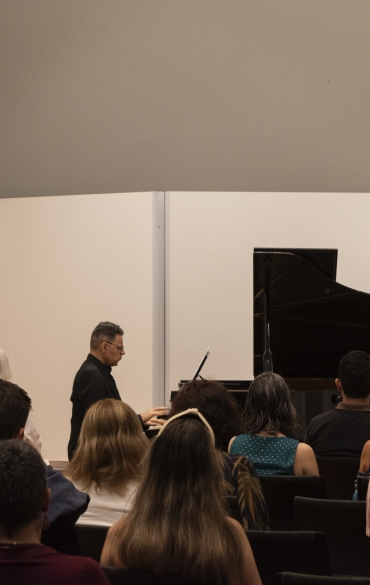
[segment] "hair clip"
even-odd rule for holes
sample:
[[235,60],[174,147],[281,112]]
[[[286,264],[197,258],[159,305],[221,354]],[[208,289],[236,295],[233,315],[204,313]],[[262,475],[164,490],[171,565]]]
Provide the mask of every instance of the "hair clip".
[[215,438],[214,433],[210,425],[203,415],[201,414],[197,408],[190,408],[188,409],[175,415],[166,421],[166,422],[161,428],[159,431],[157,436],[158,436],[163,432],[164,428],[168,425],[174,420],[181,417],[189,415],[194,415],[198,416],[203,423],[204,423],[208,430],[211,436],[212,440],[213,446],[215,446]]

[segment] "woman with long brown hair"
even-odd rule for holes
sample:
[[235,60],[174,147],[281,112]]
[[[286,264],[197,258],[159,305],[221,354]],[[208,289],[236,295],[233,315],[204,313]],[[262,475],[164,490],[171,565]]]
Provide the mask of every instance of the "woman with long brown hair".
[[269,528],[269,517],[260,482],[253,465],[248,458],[238,455],[231,455],[226,452],[231,438],[244,431],[244,423],[238,406],[223,384],[215,380],[192,380],[183,385],[172,400],[171,404],[170,417],[189,408],[198,408],[211,427],[215,436],[216,447],[222,453],[225,488],[225,496],[235,496],[241,521],[245,530],[260,530]]
[[77,449],[64,474],[73,482],[78,489],[90,494],[90,503],[88,509],[80,518],[78,524],[90,524],[111,525],[129,511],[141,477],[141,463],[149,444],[143,432],[139,419],[131,407],[124,402],[112,399],[105,399],[97,402],[90,407],[85,416],[82,426]]
[[158,436],[153,442],[147,457],[145,473],[137,494],[133,508],[129,515],[110,528],[101,558],[101,565],[149,570],[159,576],[171,574],[217,583],[261,585],[260,579],[249,543],[240,524],[225,515],[222,498],[223,482],[223,467],[221,454],[215,449],[215,439],[211,427],[197,409],[190,409],[171,418],[162,428]]

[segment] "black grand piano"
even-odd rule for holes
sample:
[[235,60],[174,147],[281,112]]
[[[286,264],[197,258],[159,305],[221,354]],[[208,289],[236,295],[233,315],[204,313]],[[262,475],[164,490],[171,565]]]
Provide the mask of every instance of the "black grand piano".
[[[254,248],[254,377],[265,371],[273,370],[284,378],[292,392],[292,398],[296,406],[303,434],[308,423],[315,415],[335,407],[336,388],[334,383],[341,357],[352,350],[362,350],[370,353],[370,295],[350,288],[336,282],[336,273],[338,253],[337,249],[296,249]],[[245,393],[251,381],[222,381],[233,394],[240,404],[244,403]]]
[[303,430],[315,414],[334,408],[332,400],[337,393],[334,383],[341,357],[352,350],[362,350],[370,353],[370,295],[350,288],[336,282],[336,273],[338,253],[337,249],[289,249],[255,248],[254,253],[254,376],[271,369],[283,377],[291,390]]
[[[264,371],[265,323],[270,331],[270,342],[274,371],[285,378],[304,379],[322,379],[336,377],[339,361],[344,354],[355,349],[370,352],[370,295],[350,288],[336,282],[337,250],[313,249],[268,249],[256,248],[254,252],[254,376]],[[297,390],[301,387],[297,379],[292,385],[298,385]]]

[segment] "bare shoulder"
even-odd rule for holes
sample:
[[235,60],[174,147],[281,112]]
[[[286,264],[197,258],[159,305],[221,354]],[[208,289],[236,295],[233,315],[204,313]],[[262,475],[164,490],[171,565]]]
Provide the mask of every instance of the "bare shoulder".
[[360,467],[359,471],[365,474],[367,474],[369,470],[370,466],[370,440],[364,444],[361,455],[360,463]]
[[116,536],[121,530],[126,523],[127,521],[127,517],[122,517],[122,518],[111,526],[108,531],[107,536],[109,535],[110,539]]
[[102,552],[101,557],[100,564],[104,566],[118,567],[122,565],[117,555],[117,536],[122,528],[126,521],[126,518],[123,518],[117,522],[110,527],[107,533]]
[[366,453],[369,454],[370,452],[370,440],[365,443],[363,448],[362,453]]
[[297,453],[299,452],[303,455],[314,455],[314,452],[311,446],[306,443],[300,442],[297,447]]
[[312,447],[304,443],[299,443],[297,447],[296,456],[294,462],[294,471],[295,475],[319,475],[318,467],[315,455]]
[[238,581],[240,585],[247,583],[250,585],[262,585],[251,547],[248,539],[240,523],[233,519],[228,518],[228,520],[235,530],[240,540],[241,548],[241,563],[238,576]]
[[239,522],[233,518],[227,517],[227,520],[240,535],[246,536],[243,528]]
[[235,436],[231,438],[229,442],[228,448],[228,452],[230,452],[230,451],[232,444],[236,438],[236,436]]

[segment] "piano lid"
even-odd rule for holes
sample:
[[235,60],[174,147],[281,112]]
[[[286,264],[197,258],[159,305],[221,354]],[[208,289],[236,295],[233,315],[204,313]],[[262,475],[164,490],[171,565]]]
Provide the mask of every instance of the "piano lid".
[[270,340],[273,363],[273,371],[284,377],[293,378],[336,378],[340,358],[351,350],[362,350],[370,353],[370,295],[350,288],[336,282],[337,250],[331,249],[286,249],[256,248],[254,252],[254,376],[263,372],[262,358],[264,350],[264,266],[266,257],[271,259],[270,321]]

